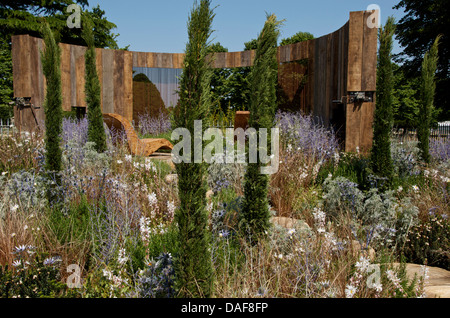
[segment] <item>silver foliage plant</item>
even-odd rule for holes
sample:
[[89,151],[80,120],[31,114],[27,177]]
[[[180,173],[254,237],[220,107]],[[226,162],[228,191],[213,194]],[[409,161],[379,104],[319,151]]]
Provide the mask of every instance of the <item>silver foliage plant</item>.
[[391,155],[394,167],[394,171],[398,176],[402,178],[414,175],[420,174],[419,155],[418,141],[410,141],[402,142],[394,140],[391,140]]
[[[213,158],[213,163],[209,165],[208,170],[207,182],[210,189],[216,193],[220,191],[225,188],[232,187],[239,188],[243,184],[244,180],[245,170],[246,164],[234,163],[226,163],[224,158],[224,154],[215,154]],[[236,158],[236,151],[233,151],[234,158]],[[220,164],[219,158],[223,158]]]
[[383,245],[387,243],[393,245],[402,243],[411,227],[416,224],[419,210],[411,203],[411,199],[408,197],[401,199],[396,198],[394,191],[388,191],[381,193],[376,187],[366,192],[361,191],[356,184],[343,177],[337,177],[333,179],[330,175],[325,181],[323,185],[324,191],[322,203],[324,207],[324,211],[330,216],[336,219],[350,212],[351,218],[355,231],[362,228],[366,234],[366,243],[371,243]]

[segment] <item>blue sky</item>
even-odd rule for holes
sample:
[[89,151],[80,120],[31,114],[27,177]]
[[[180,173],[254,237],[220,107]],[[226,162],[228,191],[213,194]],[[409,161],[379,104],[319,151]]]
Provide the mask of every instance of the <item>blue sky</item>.
[[[266,13],[272,13],[285,21],[281,29],[281,35],[280,39],[289,37],[300,31],[310,32],[317,37],[333,32],[345,24],[349,17],[349,12],[366,10],[370,4],[377,4],[381,9],[381,23],[385,22],[388,16],[392,15],[398,20],[403,17],[404,11],[392,9],[401,0],[276,0],[211,0],[216,15],[213,24],[214,31],[212,38],[213,42],[219,42],[230,51],[243,51],[244,43],[256,37],[262,28],[266,17]],[[106,13],[108,20],[116,24],[117,28],[112,32],[119,33],[118,41],[120,48],[130,44],[130,51],[183,53],[187,40],[187,31],[186,27],[189,14],[193,6],[194,0],[89,0],[90,8],[98,4]],[[401,49],[396,42],[394,53],[398,53]]]

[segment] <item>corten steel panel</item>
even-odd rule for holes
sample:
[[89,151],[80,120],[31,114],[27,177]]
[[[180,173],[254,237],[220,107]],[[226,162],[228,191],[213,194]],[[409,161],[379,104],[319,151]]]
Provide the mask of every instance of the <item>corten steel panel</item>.
[[61,71],[62,95],[63,111],[71,111],[72,102],[71,95],[72,91],[71,82],[71,57],[70,59],[71,53],[71,46],[67,44],[60,44],[61,52]]
[[348,91],[361,91],[362,75],[362,56],[363,52],[364,26],[364,16],[363,12],[353,12],[350,14],[349,43],[349,49],[348,54],[349,62],[348,73],[349,75],[348,80]]
[[[35,78],[37,76],[30,74],[33,72],[31,56],[38,54],[36,47],[31,46],[32,38],[26,34],[22,36],[12,36],[12,46],[13,68],[13,83],[14,97],[32,97],[31,102],[34,103],[34,99],[37,99],[33,92],[31,82],[31,77]],[[27,108],[19,111],[14,107],[15,124],[19,131],[35,131],[36,127],[35,121],[31,109]]]
[[112,67],[114,64],[114,50],[102,50],[102,78],[103,76],[102,83],[102,88],[103,110],[104,113],[114,113],[114,68]]
[[75,76],[76,86],[76,91],[77,93],[76,98],[76,102],[72,106],[86,106],[85,87],[85,59],[86,47],[76,46],[75,48],[76,66],[75,68],[76,72]]
[[[102,53],[102,49],[97,48],[96,50],[95,48],[96,60],[96,66],[97,74],[99,81],[101,89],[102,91],[103,79],[103,70]],[[101,109],[103,112],[103,94],[100,94],[101,105]]]
[[[351,12],[349,22],[348,58],[347,87],[347,92],[358,91],[376,91],[376,72],[377,50],[377,28],[368,28],[367,20],[372,12]],[[369,103],[349,104],[346,108],[346,126],[345,151],[353,152],[359,149],[361,152],[368,153],[372,146],[373,128],[372,128],[375,105],[373,102]]]
[[125,117],[124,88],[124,80],[125,76],[124,71],[125,56],[124,51],[114,51],[113,63],[114,67],[113,79],[114,83],[114,113],[118,114]]
[[[150,68],[154,68],[155,66],[155,54],[157,53],[153,53],[149,52],[151,53],[146,53],[146,57],[147,65],[146,67]],[[136,67],[135,65],[132,66]]]
[[364,24],[363,22],[364,29],[362,61],[362,80],[361,87],[362,91],[376,91],[377,61],[377,52],[378,30],[377,28],[370,28],[367,23],[367,21],[370,17],[372,13],[370,12],[365,12],[364,15]]
[[[30,75],[30,79],[31,83],[35,83],[35,85],[31,85],[31,90],[33,98],[32,103],[37,107],[42,106],[43,99],[40,88],[43,84],[39,84],[40,76],[40,68],[39,70],[40,63],[40,59],[38,54],[30,54],[30,69],[31,67]],[[37,38],[30,38],[30,52],[39,52],[39,46]],[[35,110],[34,114],[37,116],[35,121],[34,116],[30,109],[31,118],[36,124],[36,119],[40,125],[43,118],[40,113],[40,110]]]
[[127,52],[127,50],[124,54],[124,67],[123,90],[124,108],[124,112],[123,116],[131,122],[133,118],[133,79],[132,52]]

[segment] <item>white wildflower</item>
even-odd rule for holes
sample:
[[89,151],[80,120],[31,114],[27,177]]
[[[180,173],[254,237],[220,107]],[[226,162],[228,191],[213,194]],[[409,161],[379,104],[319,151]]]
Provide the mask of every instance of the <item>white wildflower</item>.
[[377,292],[379,293],[382,292],[383,288],[381,283],[374,283],[372,286],[376,291]]
[[168,201],[167,204],[168,214],[170,218],[174,217],[175,210],[176,208],[174,202],[170,201]]
[[120,265],[121,265],[125,264],[128,260],[128,256],[127,258],[125,254],[126,253],[125,248],[124,250],[123,248],[119,250],[118,261]]
[[146,243],[149,242],[150,234],[151,231],[150,226],[150,219],[145,217],[141,217],[140,220],[140,231],[142,240]]
[[363,256],[361,256],[359,261],[355,264],[355,266],[359,271],[363,272],[363,273],[368,271],[369,269],[370,263],[369,259],[368,259]]
[[313,214],[315,220],[319,222],[325,222],[326,216],[326,214],[321,210],[317,208],[315,208]]
[[353,298],[357,291],[357,288],[351,285],[347,285],[345,290],[345,294],[346,298]]
[[21,261],[19,260],[15,260],[12,264],[12,266],[17,267],[21,266]]
[[292,150],[293,149],[291,144],[288,144],[287,149],[288,152],[291,152]]
[[424,281],[427,281],[429,279],[429,275],[428,274],[429,270],[427,266],[423,265],[421,265],[421,269],[423,274]]
[[156,195],[153,191],[152,193],[148,195],[148,199],[151,206],[156,206],[158,202],[158,200]]
[[400,282],[400,280],[397,276],[395,272],[391,270],[387,270],[386,273],[388,279],[396,285],[398,285]]

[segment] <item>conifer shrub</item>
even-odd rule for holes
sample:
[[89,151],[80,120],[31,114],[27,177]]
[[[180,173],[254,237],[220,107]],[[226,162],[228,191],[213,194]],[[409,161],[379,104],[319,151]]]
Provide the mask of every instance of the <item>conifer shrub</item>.
[[422,66],[422,73],[420,93],[421,98],[420,107],[420,119],[418,122],[417,136],[419,141],[420,154],[423,161],[430,164],[431,155],[429,151],[431,120],[436,87],[435,81],[438,59],[438,47],[441,36],[438,36],[429,51],[425,54]]
[[[45,148],[46,152],[45,159],[45,169],[48,173],[48,177],[51,181],[51,185],[60,184],[60,177],[58,174],[62,168],[62,150],[60,146],[62,127],[62,119],[63,115],[62,110],[61,77],[60,65],[61,51],[56,41],[53,33],[48,23],[44,23],[42,29],[42,33],[45,45],[45,51],[41,53],[41,57],[43,70],[47,83],[47,88],[44,106],[45,118]],[[48,197],[50,203],[54,202],[57,196],[50,185],[48,191]]]
[[393,42],[393,37],[395,30],[395,18],[389,17],[385,26],[380,28],[379,33],[379,40],[380,46],[378,55],[377,76],[377,90],[376,107],[373,128],[373,146],[371,152],[371,168],[376,175],[387,178],[391,182],[393,175],[393,165],[391,155],[390,135],[393,125],[393,84],[394,84],[392,56]]
[[[277,98],[276,91],[278,76],[277,47],[277,42],[279,35],[279,28],[280,22],[276,20],[275,14],[268,16],[264,26],[258,38],[257,45],[256,54],[253,67],[250,74],[250,80],[251,94],[249,107],[250,111],[249,126],[255,129],[259,140],[260,129],[265,127],[269,133],[274,124],[277,105]],[[264,236],[270,226],[270,217],[268,197],[269,176],[261,173],[261,168],[263,165],[260,160],[261,145],[259,145],[258,154],[259,159],[257,163],[249,163],[246,170],[244,189],[244,198],[240,223],[243,233],[253,240],[260,236]],[[271,149],[271,143],[270,136],[268,136],[267,150]]]
[[[194,157],[191,152],[191,163],[183,162],[175,165],[178,176],[178,186],[180,205],[175,214],[175,220],[178,225],[179,235],[178,254],[175,258],[175,269],[177,280],[177,288],[181,297],[203,297],[208,298],[212,293],[213,283],[211,258],[208,252],[209,240],[209,234],[207,230],[208,218],[206,207],[206,163],[194,163]],[[180,79],[179,95],[180,99],[173,112],[173,128],[185,128],[190,132],[191,140],[191,150],[195,149],[194,144],[199,138],[194,131],[195,121],[203,120],[201,135],[202,136],[208,124],[207,120],[209,111],[211,94],[210,89],[211,69],[206,57],[208,53],[208,39],[212,33],[211,26],[214,15],[211,9],[209,0],[201,0],[200,3],[195,3],[188,20],[188,42],[186,46],[183,72]]]
[[96,54],[94,42],[93,27],[92,23],[89,18],[86,17],[84,23],[82,36],[88,46],[88,48],[85,54],[85,91],[87,107],[88,127],[88,141],[95,143],[95,149],[101,153],[107,150],[106,136],[104,127],[102,111],[101,110],[101,88],[96,67]]

